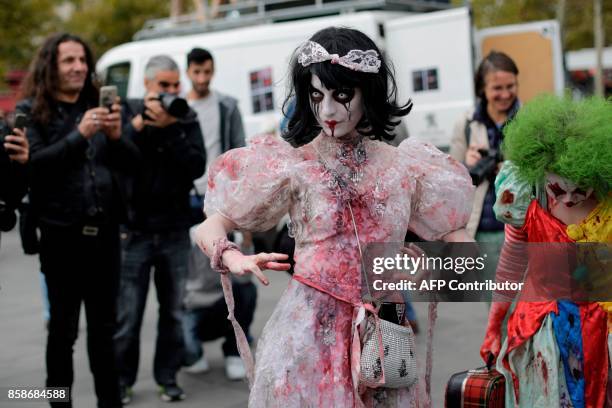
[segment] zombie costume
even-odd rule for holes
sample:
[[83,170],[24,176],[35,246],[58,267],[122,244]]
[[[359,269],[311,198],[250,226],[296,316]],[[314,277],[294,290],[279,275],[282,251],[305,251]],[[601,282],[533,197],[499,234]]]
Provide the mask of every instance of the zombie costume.
[[291,233],[295,238],[295,271],[293,278],[266,325],[258,344],[255,375],[249,402],[250,407],[311,407],[391,406],[414,407],[419,405],[416,388],[396,390],[368,390],[360,395],[357,384],[360,349],[355,323],[361,304],[361,262],[349,208],[353,211],[362,247],[373,242],[402,242],[408,228],[426,240],[435,240],[465,226],[471,212],[473,189],[465,167],[432,146],[408,139],[397,148],[365,137],[357,143],[344,143],[321,133],[311,142],[297,149],[273,136],[257,137],[249,147],[233,150],[220,157],[211,167],[204,211],[209,215],[218,212],[245,230],[265,230],[274,226],[287,211],[291,218]]
[[[537,99],[520,112],[506,134],[505,154],[516,162],[507,162],[496,179],[497,201],[494,208],[498,219],[506,223],[506,241],[500,258],[497,280],[525,280],[525,289],[515,307],[507,322],[507,335],[497,359],[497,368],[506,378],[506,407],[605,407],[609,367],[608,350],[608,315],[605,308],[610,304],[575,300],[560,300],[565,285],[580,284],[580,279],[570,267],[553,275],[542,276],[550,259],[534,250],[527,251],[521,243],[612,242],[612,198],[608,190],[609,173],[605,175],[609,153],[598,154],[596,147],[606,140],[610,143],[610,136],[600,132],[603,122],[598,122],[610,107],[603,101],[588,101],[578,104],[550,97]],[[566,205],[568,213],[590,198],[587,190],[597,195],[598,203],[582,221],[567,225],[553,215],[551,207]],[[568,162],[568,158],[589,152],[594,152],[587,170],[576,161]],[[503,320],[503,315],[493,311],[489,320]],[[592,267],[600,267],[605,260],[591,259]],[[535,302],[533,296],[539,293],[548,298]],[[566,180],[569,187],[559,188],[559,180]],[[601,164],[599,171],[593,171],[593,164]],[[592,117],[581,120],[588,112]]]

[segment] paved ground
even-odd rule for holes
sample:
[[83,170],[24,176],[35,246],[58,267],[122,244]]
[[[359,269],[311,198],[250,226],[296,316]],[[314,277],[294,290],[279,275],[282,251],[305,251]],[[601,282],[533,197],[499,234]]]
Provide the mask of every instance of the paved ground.
[[[45,377],[44,354],[46,335],[43,323],[37,257],[23,256],[16,232],[2,234],[0,246],[0,382],[0,388],[18,386],[43,387]],[[434,408],[444,407],[443,397],[446,381],[452,373],[482,365],[477,353],[484,331],[486,316],[486,305],[474,303],[468,304],[447,303],[440,305],[434,344],[435,353],[432,385]],[[187,399],[177,405],[183,408],[197,407],[202,408],[212,407],[229,408],[246,407],[248,392],[246,383],[225,380],[222,355],[219,342],[206,343],[206,351],[213,370],[201,375],[179,374],[179,382],[187,392]],[[152,357],[156,326],[156,300],[153,288],[148,300],[142,335],[141,365],[133,402],[130,407],[168,407],[158,399],[152,375]],[[75,382],[73,394],[76,407],[95,408],[95,395],[86,352],[84,316],[82,314],[80,336],[75,347]],[[281,273],[269,273],[271,283],[269,287],[260,287],[258,307],[252,331],[255,336],[259,334],[288,281],[288,275]],[[25,408],[47,406],[41,403],[19,403],[11,405],[0,398],[0,408]],[[423,333],[426,326],[426,304],[416,304]],[[420,350],[424,348],[425,335],[421,333],[417,338]]]

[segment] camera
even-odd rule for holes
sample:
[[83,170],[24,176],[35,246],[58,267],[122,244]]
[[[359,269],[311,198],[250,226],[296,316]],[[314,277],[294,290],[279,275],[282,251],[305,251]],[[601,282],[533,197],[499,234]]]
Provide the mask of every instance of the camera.
[[[160,93],[156,99],[160,101],[162,107],[167,113],[176,118],[181,119],[185,117],[189,112],[189,106],[186,100],[176,95],[168,93]],[[143,106],[143,111],[141,112],[143,119],[149,120],[151,119],[145,112],[147,106]]]
[[498,163],[502,161],[501,153],[495,149],[479,149],[478,151],[482,157],[476,164],[469,169],[469,171],[473,184],[477,186],[494,175]]

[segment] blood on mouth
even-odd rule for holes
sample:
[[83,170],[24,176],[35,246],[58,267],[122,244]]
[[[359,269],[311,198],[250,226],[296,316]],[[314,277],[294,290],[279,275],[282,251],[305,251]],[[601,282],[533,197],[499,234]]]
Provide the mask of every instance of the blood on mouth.
[[331,136],[334,137],[334,132],[337,122],[333,120],[329,121],[325,121],[325,122],[329,127],[332,133]]

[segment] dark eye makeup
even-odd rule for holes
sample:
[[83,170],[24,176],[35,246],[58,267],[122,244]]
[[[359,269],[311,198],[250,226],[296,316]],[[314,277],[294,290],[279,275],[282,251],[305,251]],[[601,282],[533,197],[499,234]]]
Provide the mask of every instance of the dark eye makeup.
[[333,98],[338,102],[342,104],[346,104],[352,100],[355,94],[355,90],[350,88],[339,88],[341,89],[334,90],[332,94]]
[[313,103],[320,103],[323,99],[323,93],[317,89],[312,86],[310,86],[309,91],[310,98]]
[[[568,193],[568,192],[559,186],[558,183],[554,183],[550,184],[549,182],[548,186],[552,193],[557,197],[564,194]],[[581,195],[586,197],[587,193],[585,190],[579,188],[575,188],[571,193],[572,194]]]
[[573,194],[582,195],[586,197],[587,193],[585,190],[578,188],[573,191]]
[[548,186],[554,195],[557,197],[559,196],[567,193],[564,189],[559,186],[558,183],[549,183]]
[[[332,96],[337,102],[345,105],[350,102],[353,98],[355,94],[355,89],[349,88],[340,88],[332,91]],[[319,103],[324,99],[324,94],[319,90],[311,85],[309,90],[310,98],[313,103]]]

